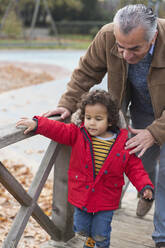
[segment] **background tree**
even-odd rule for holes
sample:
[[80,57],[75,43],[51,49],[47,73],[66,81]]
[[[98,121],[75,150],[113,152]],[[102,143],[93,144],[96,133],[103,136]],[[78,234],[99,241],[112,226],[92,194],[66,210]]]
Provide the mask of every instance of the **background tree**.
[[100,11],[100,7],[98,1],[99,0],[82,0],[82,6],[83,4],[82,10],[80,14],[80,20],[86,20],[88,16],[88,20],[102,20],[103,18],[102,12]]
[[118,6],[118,9],[123,7],[129,4],[145,4],[147,7],[148,3],[148,0],[120,0],[120,2]]

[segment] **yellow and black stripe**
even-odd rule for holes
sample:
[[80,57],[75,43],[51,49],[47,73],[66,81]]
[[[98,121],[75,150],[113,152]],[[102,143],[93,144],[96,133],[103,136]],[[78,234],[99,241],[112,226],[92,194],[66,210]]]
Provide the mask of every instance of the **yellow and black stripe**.
[[113,144],[114,144],[115,140],[115,138],[113,138],[109,140],[100,139],[96,137],[92,137],[92,141],[94,154],[95,164],[95,175],[99,175],[98,174],[102,166],[110,151]]

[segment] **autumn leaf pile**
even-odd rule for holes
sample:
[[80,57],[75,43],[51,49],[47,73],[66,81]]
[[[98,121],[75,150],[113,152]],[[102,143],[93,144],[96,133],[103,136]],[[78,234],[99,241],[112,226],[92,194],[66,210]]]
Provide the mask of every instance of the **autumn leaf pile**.
[[[3,242],[9,231],[16,215],[20,208],[20,204],[14,199],[4,187],[0,183],[0,248]],[[32,217],[30,218],[23,235],[19,243],[18,248],[39,248],[41,244],[45,242],[50,239],[49,235],[46,233]],[[27,191],[32,181],[34,176],[28,167],[22,164],[14,164],[12,161],[6,160],[2,162],[10,172],[24,188]],[[49,216],[51,215],[52,203],[52,195],[53,183],[51,179],[48,179],[43,189],[39,198],[38,203],[44,212]]]
[[25,70],[18,66],[16,66],[12,64],[8,64],[3,66],[2,64],[0,67],[0,77],[1,81],[0,88],[0,93],[11,90],[20,88],[31,85],[38,84],[53,80],[53,77],[47,73],[43,71],[37,72],[30,71],[30,72]]

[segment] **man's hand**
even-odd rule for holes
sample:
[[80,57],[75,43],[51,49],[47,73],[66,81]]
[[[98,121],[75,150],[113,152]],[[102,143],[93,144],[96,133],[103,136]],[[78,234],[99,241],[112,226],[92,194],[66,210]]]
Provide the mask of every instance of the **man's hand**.
[[126,146],[125,149],[128,149],[135,148],[131,150],[130,153],[131,154],[138,152],[141,152],[138,155],[138,157],[140,157],[144,154],[146,150],[154,144],[154,138],[150,132],[146,129],[134,129],[129,126],[128,130],[133,134],[135,134],[135,136],[131,138],[126,142]]
[[43,114],[42,116],[47,117],[60,114],[61,115],[61,119],[65,119],[71,115],[71,113],[68,109],[61,107],[56,108],[55,110],[49,111]]

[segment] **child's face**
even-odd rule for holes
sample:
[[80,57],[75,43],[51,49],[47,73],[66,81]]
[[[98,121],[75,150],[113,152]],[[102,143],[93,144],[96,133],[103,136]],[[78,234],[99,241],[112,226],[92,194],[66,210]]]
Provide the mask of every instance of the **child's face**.
[[91,136],[99,136],[104,138],[109,137],[109,132],[107,132],[108,126],[108,116],[106,107],[102,104],[98,103],[97,104],[91,105],[86,105],[85,110],[85,114],[84,123],[85,127]]

